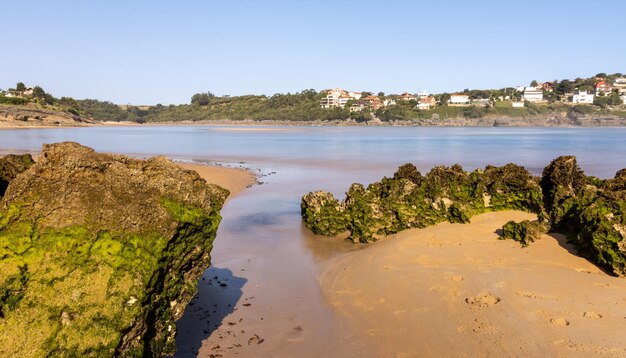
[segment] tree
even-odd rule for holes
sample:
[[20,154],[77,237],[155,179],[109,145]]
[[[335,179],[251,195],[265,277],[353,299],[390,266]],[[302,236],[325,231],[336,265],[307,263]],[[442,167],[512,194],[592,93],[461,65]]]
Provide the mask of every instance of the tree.
[[16,86],[15,90],[19,92],[24,92],[26,89],[26,87],[24,83],[22,82],[18,82],[16,85]]
[[377,96],[382,98],[385,97],[385,93],[381,91],[382,92],[378,92]]
[[532,80],[534,81],[531,81],[530,86],[532,87],[536,87],[538,86],[538,82],[536,80]]
[[79,104],[74,98],[68,97],[61,97],[61,98],[58,102],[59,105],[65,107],[77,110],[80,108]]
[[556,86],[555,91],[556,93],[562,95],[564,94],[573,92],[574,88],[575,88],[573,83],[571,81],[567,80],[563,80]]
[[607,76],[607,74],[605,73],[599,73],[594,76],[597,78],[606,78]]
[[46,93],[40,86],[36,86],[33,88],[33,92],[32,94],[33,98],[38,99],[44,99],[46,94]]
[[451,97],[449,93],[444,93],[439,96],[439,102],[442,106],[443,105],[447,104]]
[[194,94],[191,99],[191,104],[195,104],[200,106],[204,106],[208,105],[215,96],[213,93],[209,92],[205,93],[202,93]]

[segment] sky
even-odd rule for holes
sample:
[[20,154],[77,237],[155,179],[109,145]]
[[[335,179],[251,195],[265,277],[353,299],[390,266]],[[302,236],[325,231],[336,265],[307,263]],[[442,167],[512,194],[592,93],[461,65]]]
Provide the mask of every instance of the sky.
[[0,12],[3,33],[0,48],[0,88],[7,89],[20,80],[28,85],[38,85],[56,97],[93,98],[121,104],[187,104],[194,93],[210,91],[219,95],[292,93],[311,88],[318,90],[339,87],[350,90],[392,93],[427,91],[433,93],[527,85],[533,80],[543,81],[592,76],[598,73],[626,73],[626,40],[623,24],[626,1],[608,0],[601,2],[571,0],[563,1],[399,1],[278,0],[230,1],[139,1],[39,1],[22,0],[3,3]]

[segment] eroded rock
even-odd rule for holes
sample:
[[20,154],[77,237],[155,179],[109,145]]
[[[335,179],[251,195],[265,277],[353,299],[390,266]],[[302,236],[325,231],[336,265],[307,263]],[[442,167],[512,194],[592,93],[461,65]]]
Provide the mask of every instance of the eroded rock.
[[163,157],[139,160],[119,155],[101,154],[75,143],[46,144],[38,162],[12,180],[0,204],[0,356],[158,356],[174,353],[175,322],[195,293],[197,280],[210,262],[209,255],[220,219],[219,211],[228,194],[227,190],[207,183],[194,172],[183,170]]
[[32,157],[30,154],[18,155],[11,155],[13,154],[0,157],[0,198],[3,196],[10,182],[21,173],[27,170],[34,162]]

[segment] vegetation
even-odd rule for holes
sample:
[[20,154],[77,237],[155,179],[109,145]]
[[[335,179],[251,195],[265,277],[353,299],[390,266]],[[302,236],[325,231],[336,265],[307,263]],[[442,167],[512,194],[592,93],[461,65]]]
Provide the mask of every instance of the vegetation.
[[[613,84],[616,78],[621,77],[621,73],[608,74],[600,73],[593,77],[547,82],[543,83],[545,103],[537,104],[527,103],[521,108],[512,108],[511,101],[521,101],[522,93],[511,87],[496,89],[466,89],[462,91],[472,101],[484,100],[489,102],[463,108],[448,105],[450,93],[434,94],[437,106],[429,110],[420,110],[416,108],[417,100],[406,101],[400,100],[397,95],[378,92],[378,96],[381,101],[385,99],[396,100],[396,104],[387,106],[373,112],[366,101],[364,111],[350,113],[349,106],[358,102],[354,100],[349,101],[345,108],[320,109],[320,100],[327,94],[310,89],[295,93],[269,95],[217,96],[211,92],[198,93],[191,96],[190,103],[181,105],[127,106],[119,106],[110,102],[92,99],[76,100],[68,97],[56,98],[39,87],[34,87],[31,95],[11,98],[0,95],[0,104],[11,104],[20,105],[32,103],[42,106],[51,106],[56,109],[102,121],[129,121],[141,123],[153,123],[177,121],[246,120],[307,121],[324,121],[353,119],[358,122],[369,121],[375,117],[385,122],[418,120],[423,119],[474,118],[491,116],[527,117],[541,115],[582,114],[571,102],[571,94],[574,90],[593,91],[596,83],[601,79],[609,85]],[[620,108],[624,103],[616,91],[596,96],[593,105],[593,110],[589,110],[584,114],[601,115],[611,114],[624,117],[623,112]],[[8,90],[19,93],[26,90],[24,83],[17,83],[16,88]],[[362,98],[373,95],[373,92],[362,92]],[[538,85],[538,81],[532,81],[530,85]]]

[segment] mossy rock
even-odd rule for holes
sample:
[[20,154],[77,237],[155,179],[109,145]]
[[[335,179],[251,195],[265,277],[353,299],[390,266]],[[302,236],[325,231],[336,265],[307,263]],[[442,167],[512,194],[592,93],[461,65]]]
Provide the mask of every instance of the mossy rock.
[[409,228],[422,228],[445,221],[457,223],[468,223],[473,215],[493,210],[516,209],[541,212],[543,199],[537,179],[532,177],[524,168],[510,164],[503,167],[491,167],[469,173],[464,171],[460,165],[450,167],[440,166],[433,168],[426,176],[422,176],[413,164],[405,164],[399,168],[392,178],[384,178],[380,181],[370,184],[367,188],[355,182],[349,189],[344,200],[340,202],[329,193],[320,191],[304,195],[301,206],[303,219],[306,226],[316,233],[331,236],[348,229],[350,239],[355,242],[368,243],[390,234]]
[[194,172],[183,170],[164,158],[138,160],[119,155],[101,154],[75,143],[45,145],[39,161],[13,179],[0,203],[0,356],[40,357],[47,356],[160,356],[174,353],[175,323],[196,292],[197,280],[210,263],[210,253],[220,219],[219,211],[228,194],[227,190],[207,183]]
[[521,222],[509,221],[502,228],[502,234],[501,239],[510,239],[520,243],[524,247],[528,246],[530,243],[540,239],[543,233],[547,232],[545,225],[544,225],[536,221],[525,220]]
[[0,198],[3,196],[10,182],[21,173],[27,170],[30,166],[34,164],[34,160],[30,154],[16,155],[11,154],[0,158]]

